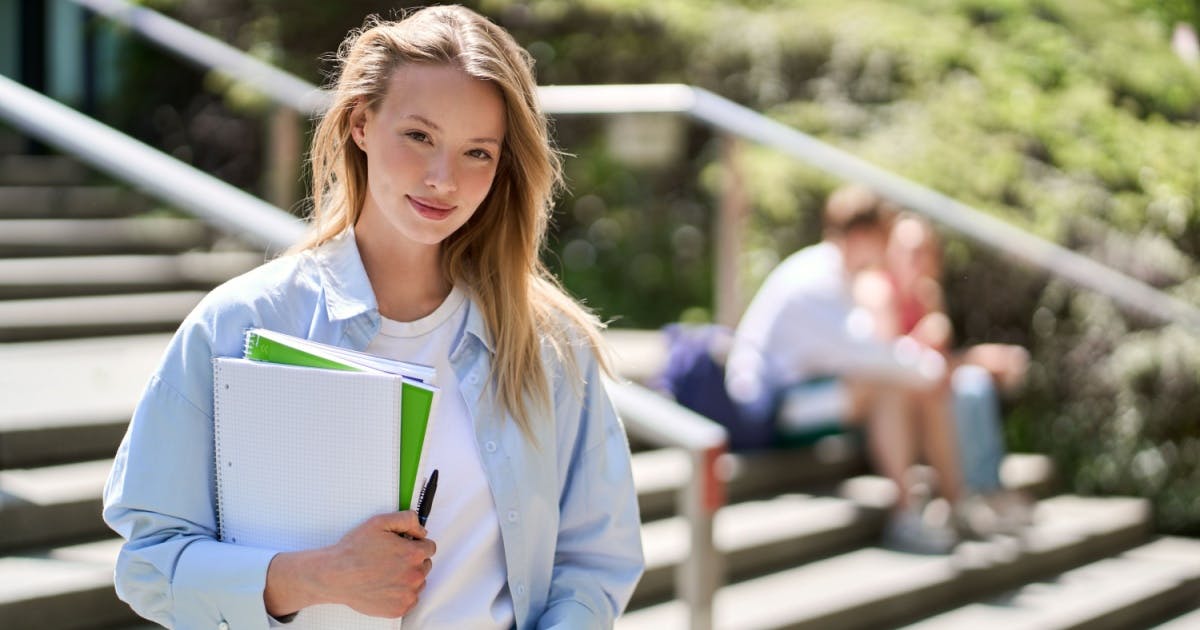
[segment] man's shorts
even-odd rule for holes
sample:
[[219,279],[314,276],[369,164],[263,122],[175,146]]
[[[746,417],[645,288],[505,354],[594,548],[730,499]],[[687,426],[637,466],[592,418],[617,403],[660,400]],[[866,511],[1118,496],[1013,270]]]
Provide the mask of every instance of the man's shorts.
[[785,447],[810,445],[823,437],[845,433],[848,429],[846,421],[851,411],[851,402],[848,390],[840,378],[833,377],[819,377],[788,386],[776,392],[765,392],[759,397],[737,406],[739,427],[730,427],[731,431],[762,434],[758,427],[770,427],[769,436],[758,447]]
[[777,442],[778,446],[800,446],[809,445],[824,437],[845,433],[849,428],[846,422],[851,412],[851,400],[848,389],[841,379],[834,377],[821,377],[795,384],[786,388],[779,394],[775,415]]

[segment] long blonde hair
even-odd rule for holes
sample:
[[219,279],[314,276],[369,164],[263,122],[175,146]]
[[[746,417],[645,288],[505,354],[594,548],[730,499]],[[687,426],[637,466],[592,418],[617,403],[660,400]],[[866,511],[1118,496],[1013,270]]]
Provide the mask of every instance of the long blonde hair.
[[506,31],[462,6],[435,6],[416,11],[400,21],[384,21],[372,15],[362,28],[351,32],[338,50],[339,73],[332,90],[332,105],[316,127],[311,150],[313,212],[310,233],[297,249],[315,248],[356,224],[367,192],[367,157],[351,139],[351,114],[360,99],[373,109],[384,99],[390,77],[398,67],[408,64],[434,64],[455,66],[472,77],[495,85],[505,101],[507,129],[491,190],[474,215],[441,244],[441,266],[448,280],[473,290],[495,347],[491,376],[498,398],[528,437],[536,441],[530,402],[546,411],[552,407],[550,384],[541,357],[543,338],[578,383],[579,372],[573,347],[582,344],[593,352],[607,371],[598,318],[571,299],[539,260],[555,194],[562,182],[560,156],[551,146],[547,121],[538,104],[531,57]]

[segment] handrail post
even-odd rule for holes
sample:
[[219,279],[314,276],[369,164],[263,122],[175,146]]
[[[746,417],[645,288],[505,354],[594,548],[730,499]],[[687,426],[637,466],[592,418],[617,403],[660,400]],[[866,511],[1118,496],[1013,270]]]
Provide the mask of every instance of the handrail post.
[[280,208],[291,211],[297,199],[300,177],[300,166],[302,150],[302,134],[300,118],[296,110],[286,107],[275,107],[269,116],[266,147],[265,186],[268,201]]
[[740,267],[745,220],[750,210],[739,160],[743,142],[732,134],[724,134],[720,137],[722,170],[720,204],[714,222],[714,238],[716,245],[714,253],[714,300],[715,306],[714,321],[729,327],[735,326],[740,318],[742,307],[742,298],[740,288]]
[[725,501],[723,480],[718,473],[718,460],[725,450],[724,444],[706,449],[689,451],[689,457],[692,467],[692,474],[687,484],[679,490],[679,507],[688,524],[690,553],[676,569],[677,597],[686,604],[689,611],[689,627],[693,630],[710,630],[713,626],[713,602],[716,592],[724,582],[725,570],[724,556],[717,549],[713,538],[715,513]]
[[635,383],[606,381],[607,389],[620,416],[630,434],[656,446],[682,448],[688,453],[691,471],[687,481],[677,493],[678,509],[687,522],[689,542],[688,555],[676,569],[676,597],[686,605],[692,630],[711,630],[713,623],[713,598],[725,581],[724,559],[714,543],[713,524],[716,513],[725,503],[725,476],[719,466],[723,454],[727,451],[728,433],[723,426],[680,405],[674,401]]

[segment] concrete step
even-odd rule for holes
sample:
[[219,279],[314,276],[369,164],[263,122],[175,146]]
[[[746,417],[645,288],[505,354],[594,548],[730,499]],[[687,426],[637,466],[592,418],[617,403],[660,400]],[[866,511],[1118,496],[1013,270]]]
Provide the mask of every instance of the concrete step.
[[[881,517],[861,510],[848,500],[800,495],[783,495],[772,499],[725,506],[715,519],[715,538],[719,549],[728,554],[728,571],[735,576],[759,574],[771,568],[810,559],[866,542],[877,534]],[[93,461],[23,470],[0,471],[0,551],[77,539],[102,537],[109,533],[100,518],[102,488],[111,467],[111,458]],[[643,535],[649,565],[635,596],[635,602],[658,600],[668,597],[674,590],[673,570],[688,553],[686,522],[679,516],[645,524]],[[638,453],[634,459],[640,487],[653,486],[654,473],[672,469],[654,465],[654,460],[665,461],[674,451]]]
[[1103,630],[1142,627],[1162,619],[1164,611],[1192,606],[1200,599],[1200,541],[1181,538],[1163,538],[1108,558],[1028,584],[1016,590],[953,610],[907,627],[911,630],[955,630],[969,627],[975,630],[1045,628]]
[[10,155],[20,153],[24,148],[24,138],[6,126],[0,126],[0,155]]
[[0,627],[13,629],[42,628],[61,630],[89,628],[102,628],[135,623],[139,619],[127,605],[117,599],[112,584],[112,575],[120,542],[118,538],[98,542],[32,551],[0,557],[0,608]]
[[194,252],[172,255],[55,257],[51,258],[20,258],[0,259],[0,299],[21,299],[146,292],[209,288],[263,263],[263,253],[231,251],[227,252]]
[[[727,475],[727,502],[731,503],[773,496],[790,492],[809,492],[830,486],[849,476],[863,473],[866,463],[860,449],[839,439],[832,439],[813,448],[724,455],[718,465]],[[675,449],[651,449],[634,454],[634,476],[638,489],[643,520],[662,518],[677,513],[678,493],[692,473],[686,452]]]
[[[101,535],[109,532],[100,519],[100,496],[112,462],[111,457],[92,461],[44,466],[35,468],[0,470],[0,551],[17,547],[48,544],[66,539]],[[677,488],[683,483],[679,476],[678,458],[685,457],[681,452],[671,449],[637,453],[632,457],[639,500],[665,485]],[[112,447],[105,454],[110,455],[115,451],[116,441],[106,439],[105,448]]]
[[[864,544],[877,537],[883,521],[882,514],[862,510],[850,500],[794,494],[788,494],[764,500],[735,503],[721,508],[714,520],[714,541],[718,550],[725,554],[727,577],[741,579],[784,567],[791,566]],[[643,523],[642,533],[647,565],[645,573],[635,592],[631,605],[636,607],[650,602],[667,600],[675,592],[675,571],[690,552],[686,520],[682,516]]]
[[87,182],[92,176],[88,169],[73,159],[64,156],[52,155],[0,155],[0,185],[75,185]]
[[71,185],[44,186],[22,185],[0,186],[0,218],[6,219],[97,218],[125,217],[143,213],[152,206],[148,199],[132,191],[116,187],[96,185],[87,186]]
[[152,293],[0,301],[0,342],[24,341],[107,335],[124,335],[141,333],[173,331],[206,293],[201,291],[173,291]]
[[662,372],[666,362],[667,354],[666,336],[658,330],[643,330],[610,328],[605,331],[604,335],[616,365],[620,366],[621,375],[625,378],[647,385]]
[[[1149,504],[1141,499],[1060,497],[1040,501],[1035,512],[1035,522],[1020,539],[1000,538],[987,542],[964,543],[950,556],[919,556],[870,547],[722,587],[714,601],[714,620],[716,628],[877,628],[913,621],[941,609],[1032,580],[1049,573],[1060,572],[1143,542],[1149,530]],[[662,630],[687,627],[687,610],[681,602],[673,601],[630,612],[618,621],[617,628]]]
[[[0,435],[0,468],[22,468],[110,456],[115,450],[140,394],[169,341],[170,334],[158,334],[0,343]],[[858,463],[843,464],[835,451],[798,455],[768,454],[758,463],[736,464],[740,458],[729,458],[734,472],[733,496],[751,496],[777,486],[780,492],[800,489],[805,478],[851,475]],[[664,455],[661,462],[645,466],[661,470],[646,478],[660,479],[656,488],[645,488],[643,508],[648,517],[662,517],[674,513],[675,492],[688,472],[687,458],[677,453]],[[83,307],[80,302],[51,303],[59,310]],[[785,480],[775,486],[776,477]],[[6,327],[0,322],[0,335]]]
[[0,421],[0,468],[25,468],[49,464],[111,457],[115,451],[131,414],[170,337],[164,333],[103,338],[0,344]]
[[205,225],[192,219],[156,217],[105,219],[20,219],[4,220],[0,225],[0,256],[48,256],[153,253],[173,253],[196,249],[207,249],[210,241],[209,230]]
[[[1008,453],[1002,461],[1000,468],[1000,478],[1004,489],[1021,491],[1032,497],[1045,498],[1051,496],[1055,472],[1052,460],[1047,455],[1032,453]],[[877,475],[866,474],[851,477],[846,475],[837,485],[837,494],[853,501],[866,509],[885,511],[892,509],[897,499],[895,486],[887,478]]]
[[[746,576],[843,550],[872,539],[879,531],[881,516],[864,511],[848,500],[800,495],[785,495],[768,500],[747,502],[726,506],[716,516],[714,536],[719,549],[728,554],[729,575]],[[109,533],[100,518],[102,488],[111,467],[111,459],[23,470],[0,471],[0,551],[77,539],[101,537]],[[686,522],[679,516],[644,524],[643,537],[649,566],[635,596],[635,603],[666,599],[674,590],[674,569],[688,554]],[[635,455],[643,460],[653,453]]]
[[0,470],[0,551],[104,537],[111,534],[100,518],[101,494],[112,463],[111,459],[91,461],[23,470]]
[[[741,475],[730,482],[730,503],[717,514],[714,524],[714,538],[717,548],[728,554],[728,579],[737,580],[808,561],[877,539],[896,494],[886,479],[864,474],[847,480],[840,487],[843,497],[814,496],[794,493],[795,488],[820,486],[824,480],[805,479],[786,474],[787,468],[812,470],[824,466],[811,449],[738,456]],[[685,482],[688,468],[686,454],[673,448],[635,453],[633,462],[635,483],[643,510],[643,540],[647,555],[647,569],[631,604],[637,607],[668,598],[674,590],[673,572],[689,551],[685,521],[678,517],[666,517],[646,509],[647,504],[658,509],[657,493],[667,486],[672,492]],[[1044,487],[1054,472],[1047,456],[1036,454],[1009,454],[1002,465],[1002,478],[1007,488],[1033,493]],[[752,499],[773,487],[777,496],[756,500]],[[773,474],[778,476],[773,486],[767,481]],[[831,475],[842,471],[835,467],[828,470]]]
[[[109,457],[90,461],[43,466],[35,468],[0,470],[0,552],[20,547],[51,544],[69,540],[103,536],[110,533],[100,518],[102,490],[113,461]],[[644,498],[647,488],[653,490],[665,484],[679,487],[678,466],[662,464],[683,455],[680,451],[669,449],[636,453],[633,458],[636,483],[640,499]],[[655,531],[671,531],[682,526],[681,522],[672,526],[663,521]],[[106,440],[105,448],[112,446],[105,454],[110,455],[115,451],[116,441]],[[794,499],[785,503],[795,503]]]

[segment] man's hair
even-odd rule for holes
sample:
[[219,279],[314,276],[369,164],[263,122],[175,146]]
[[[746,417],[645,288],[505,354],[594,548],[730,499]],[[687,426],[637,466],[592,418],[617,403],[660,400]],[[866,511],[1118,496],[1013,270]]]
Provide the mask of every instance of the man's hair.
[[870,189],[859,185],[849,185],[836,190],[828,197],[823,214],[823,226],[826,237],[840,237],[857,230],[886,230],[899,209],[896,205],[886,200]]

